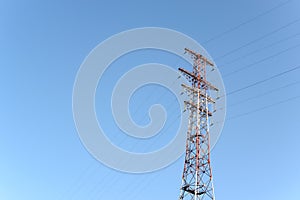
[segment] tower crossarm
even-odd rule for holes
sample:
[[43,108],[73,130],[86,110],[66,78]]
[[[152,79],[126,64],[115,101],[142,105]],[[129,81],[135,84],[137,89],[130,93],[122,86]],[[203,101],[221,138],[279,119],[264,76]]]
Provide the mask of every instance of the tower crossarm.
[[193,88],[188,86],[184,84],[181,84],[181,86],[185,89],[183,90],[190,92],[188,93],[198,94],[199,92],[200,96],[201,96],[205,98],[207,98],[208,101],[212,103],[215,103],[215,100],[209,96],[204,95],[198,88]]
[[[194,104],[190,102],[186,101],[184,101],[184,102],[187,107],[191,107],[197,109],[197,105]],[[203,109],[202,107],[199,107],[199,111],[202,112],[206,113],[209,115],[207,116],[212,116],[212,113],[211,112],[206,110],[207,109]]]
[[219,91],[218,88],[217,88],[207,81],[203,79],[202,78],[197,76],[192,72],[190,72],[182,68],[178,68],[178,70],[184,74],[186,77],[187,75],[188,80],[193,81],[191,82],[198,81],[203,83],[208,87],[210,87],[208,88],[216,91]]

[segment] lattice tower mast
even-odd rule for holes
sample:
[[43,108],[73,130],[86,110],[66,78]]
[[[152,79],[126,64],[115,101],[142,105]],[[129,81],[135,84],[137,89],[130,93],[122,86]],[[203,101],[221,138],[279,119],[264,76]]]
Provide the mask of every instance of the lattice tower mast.
[[183,90],[189,95],[189,100],[184,102],[187,110],[189,111],[189,121],[187,134],[185,158],[179,200],[215,200],[214,194],[212,172],[210,158],[210,142],[209,129],[210,117],[212,116],[215,100],[209,95],[214,91],[218,92],[218,89],[208,82],[206,78],[208,65],[213,68],[214,64],[202,55],[186,48],[185,47],[185,52],[191,55],[194,62],[193,65],[193,72],[190,72],[180,67],[179,70],[187,79],[191,83],[191,87],[182,83]]

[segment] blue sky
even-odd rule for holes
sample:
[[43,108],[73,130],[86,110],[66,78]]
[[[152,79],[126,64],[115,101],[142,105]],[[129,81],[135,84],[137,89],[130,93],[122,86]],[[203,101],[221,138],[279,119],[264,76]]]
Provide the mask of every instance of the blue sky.
[[[72,115],[72,90],[77,71],[84,59],[92,49],[102,41],[114,34],[133,28],[149,26],[165,27],[185,33],[203,45],[220,68],[227,92],[234,91],[293,68],[300,64],[299,50],[300,34],[300,3],[295,0],[282,5],[283,0],[247,1],[230,0],[225,2],[195,0],[183,1],[91,1],[0,1],[0,86],[1,90],[0,109],[0,199],[8,200],[27,199],[33,200],[74,199],[117,199],[124,200],[145,199],[178,199],[183,163],[183,157],[163,170],[146,174],[127,174],[110,169],[93,158],[83,146],[77,134]],[[286,102],[286,100],[300,95],[299,69],[248,88],[227,97],[228,103],[227,119],[220,139],[212,152],[212,161],[216,199],[230,200],[235,199],[271,199],[276,200],[283,199],[298,200],[300,183],[299,136],[300,97]],[[133,96],[132,110],[139,110],[133,118],[140,124],[147,124],[148,120],[144,116],[148,106],[159,101],[168,108],[171,118],[166,125],[171,125],[160,141],[156,141],[155,146],[149,146],[144,150],[153,150],[172,138],[172,131],[176,129],[176,123],[172,118],[179,111],[175,104],[170,105],[174,97],[167,92],[163,98],[159,98],[164,91],[161,87],[153,86],[144,88]],[[145,50],[121,59],[107,72],[108,87],[116,80],[117,64],[121,61],[129,68],[145,62],[163,62],[175,68],[187,64],[175,57],[162,52]],[[130,150],[139,151],[143,144],[126,140],[122,147]],[[108,113],[105,128],[109,130],[116,130],[114,122],[109,120],[112,113]],[[99,100],[110,92],[109,87],[105,90],[98,88],[96,98]],[[105,105],[96,102],[96,109],[110,111]],[[110,138],[117,144],[123,140],[123,135],[119,138]],[[146,106],[136,107],[147,98]],[[246,68],[238,73],[231,73],[241,68]],[[105,117],[98,113],[100,120]]]

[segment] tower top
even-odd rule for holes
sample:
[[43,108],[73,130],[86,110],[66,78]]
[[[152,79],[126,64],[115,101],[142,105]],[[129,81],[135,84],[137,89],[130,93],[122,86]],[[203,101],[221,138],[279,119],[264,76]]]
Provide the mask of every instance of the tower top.
[[183,49],[186,50],[184,51],[192,55],[197,59],[200,59],[204,61],[211,66],[214,66],[213,62],[212,62],[204,56],[198,53],[194,52],[194,51],[187,48]]

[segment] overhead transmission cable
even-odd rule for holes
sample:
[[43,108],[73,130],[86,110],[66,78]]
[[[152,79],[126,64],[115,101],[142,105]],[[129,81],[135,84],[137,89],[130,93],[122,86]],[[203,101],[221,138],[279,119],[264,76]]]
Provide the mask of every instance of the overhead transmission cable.
[[232,91],[220,97],[221,98],[225,96],[228,96],[236,93],[249,88],[260,84],[266,82],[275,78],[279,77],[296,70],[300,69],[300,65],[297,66],[290,69],[279,73],[262,80],[260,80],[251,84],[238,89]]
[[282,2],[267,10],[245,21],[222,32],[203,42],[203,44],[206,44],[212,41],[222,37],[229,33],[238,29],[243,26],[260,18],[283,6],[289,3],[294,0],[288,0],[283,2]]
[[293,100],[298,99],[300,98],[300,95],[292,97],[291,97],[287,99],[277,102],[273,103],[269,105],[264,106],[254,110],[244,113],[236,115],[227,119],[227,120],[231,120],[247,115],[260,111],[265,110],[265,109],[279,105]]
[[263,62],[270,59],[278,56],[293,49],[300,47],[300,44],[296,44],[298,45],[294,45],[290,47],[276,53],[266,57],[254,62],[255,63],[251,63],[241,68],[239,68],[229,73],[224,75],[223,77],[225,78],[237,73],[251,67]]
[[248,42],[241,46],[237,48],[231,50],[226,53],[221,55],[221,56],[215,58],[214,60],[218,60],[227,56],[233,53],[238,51],[239,50],[252,44],[268,37],[269,36],[270,36],[290,26],[295,24],[300,21],[300,18],[297,18],[297,19],[290,22],[289,23],[282,26],[257,38],[249,42]]
[[242,104],[251,100],[253,100],[267,95],[281,90],[295,85],[300,84],[300,81],[295,81],[297,82],[293,82],[280,87],[275,88],[271,90],[265,91],[263,92],[265,93],[261,93],[257,95],[247,98],[241,101],[239,101],[235,103],[229,105],[226,107],[232,107]]
[[257,53],[260,51],[267,49],[276,45],[282,42],[289,40],[298,36],[300,36],[300,33],[296,33],[296,34],[291,35],[285,38],[279,40],[263,47],[259,48],[256,49],[244,55],[229,61],[224,63],[223,65],[217,67],[219,68],[223,68],[223,67],[233,63],[244,58]]

